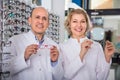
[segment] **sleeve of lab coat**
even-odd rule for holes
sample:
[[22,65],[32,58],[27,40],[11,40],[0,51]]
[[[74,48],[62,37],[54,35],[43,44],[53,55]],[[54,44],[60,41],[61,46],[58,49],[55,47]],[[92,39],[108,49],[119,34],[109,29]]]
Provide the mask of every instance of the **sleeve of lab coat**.
[[111,62],[109,63],[107,63],[105,57],[102,46],[99,44],[98,46],[100,47],[96,50],[98,50],[98,56],[97,60],[98,58],[97,62],[97,66],[96,70],[97,76],[97,80],[107,80],[109,74]]
[[[9,68],[11,75],[14,75],[20,72],[25,69],[30,65],[30,61],[28,60],[29,61],[25,61],[24,57],[24,53],[21,53],[23,52],[19,50],[17,46],[17,44],[15,44],[14,39],[9,40],[12,42],[11,46],[10,47],[6,47],[6,50],[10,52],[11,54],[10,67],[9,66],[10,70]],[[18,50],[18,51],[17,52],[17,50]],[[17,53],[18,52],[20,53]]]
[[[63,60],[62,60],[63,58],[61,53],[60,50],[59,50],[59,57],[58,60],[54,66],[52,66],[52,77],[53,77],[53,80],[63,80],[64,70],[63,70]],[[59,48],[58,48],[59,49]]]
[[52,74],[53,80],[63,80],[64,71],[62,66],[62,62],[59,60],[57,64],[55,65],[57,66],[53,66],[52,69]]
[[[64,47],[63,48],[61,44],[61,52],[63,57],[63,61],[64,75],[64,80],[69,80],[73,78],[76,74],[78,72],[79,72],[80,69],[84,66],[84,62],[82,62],[79,56],[76,56],[73,61],[72,59],[69,63],[66,56],[63,50],[62,50]],[[66,65],[68,66],[65,66]]]

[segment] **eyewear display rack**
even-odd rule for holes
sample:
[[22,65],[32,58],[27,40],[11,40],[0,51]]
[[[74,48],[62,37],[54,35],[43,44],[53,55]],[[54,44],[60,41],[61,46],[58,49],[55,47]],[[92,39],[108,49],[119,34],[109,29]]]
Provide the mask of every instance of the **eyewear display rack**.
[[23,2],[21,2],[17,0],[0,0],[0,36],[1,34],[0,39],[0,80],[11,80],[11,78],[9,68],[11,56],[11,53],[7,51],[6,52],[4,48],[9,47],[11,46],[11,42],[7,40],[14,35],[17,35],[21,33],[28,32],[30,28],[27,22],[27,20],[30,14],[30,11],[33,9],[28,5],[27,5]]
[[60,28],[60,18],[57,14],[50,12],[49,13],[49,22],[50,24],[46,32],[46,35],[57,43],[59,43],[59,42],[60,36],[59,38],[60,30],[59,32]]
[[[27,21],[31,11],[33,7],[30,6],[32,5],[28,5],[24,2],[22,2],[18,0],[0,0],[0,80],[11,80],[9,68],[11,56],[11,53],[7,51],[6,52],[3,48],[11,46],[11,42],[8,41],[9,38],[15,35],[22,34],[20,33],[28,32],[30,30],[30,26]],[[59,20],[60,18],[57,14],[49,12],[50,25],[47,30],[46,33],[47,36],[52,39],[56,42],[59,43],[59,32],[60,24]]]

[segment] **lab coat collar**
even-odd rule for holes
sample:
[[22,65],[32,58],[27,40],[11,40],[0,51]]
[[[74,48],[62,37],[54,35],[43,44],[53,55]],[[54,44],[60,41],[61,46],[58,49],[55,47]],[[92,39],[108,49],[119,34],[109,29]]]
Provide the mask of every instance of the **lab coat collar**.
[[39,41],[31,30],[27,33],[26,37],[28,37],[30,43],[39,44],[43,44],[41,43],[45,42],[45,34],[42,39],[42,40]]
[[[79,43],[77,39],[75,38],[70,37],[70,41],[77,43]],[[81,43],[85,40],[89,38],[85,37],[83,38],[78,39],[80,40],[80,44]]]
[[[29,33],[31,37],[35,39],[35,40],[39,42],[38,38],[36,37],[32,31],[31,29],[28,33]],[[43,35],[42,39],[39,41],[44,41],[45,37],[45,35]]]

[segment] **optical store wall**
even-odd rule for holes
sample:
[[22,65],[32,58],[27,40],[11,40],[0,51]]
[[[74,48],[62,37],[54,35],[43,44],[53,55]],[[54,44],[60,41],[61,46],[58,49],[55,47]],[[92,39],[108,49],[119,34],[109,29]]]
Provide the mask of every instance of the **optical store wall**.
[[[11,42],[8,42],[8,39],[14,35],[17,35],[22,33],[27,32],[30,30],[30,26],[27,21],[28,18],[32,9],[34,6],[29,5],[22,1],[16,0],[0,0],[0,80],[10,80],[9,63],[11,57],[11,53],[3,51],[3,47],[9,47],[11,44]],[[57,14],[50,12],[49,13],[50,25],[46,32],[46,35],[50,38],[54,40],[55,42],[59,43],[59,37],[60,21],[59,23],[60,19],[60,16]]]

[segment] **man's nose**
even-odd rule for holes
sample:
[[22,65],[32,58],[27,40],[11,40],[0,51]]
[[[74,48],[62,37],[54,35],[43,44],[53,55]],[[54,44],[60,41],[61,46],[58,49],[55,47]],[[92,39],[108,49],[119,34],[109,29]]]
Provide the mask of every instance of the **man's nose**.
[[43,23],[43,19],[39,19],[39,23]]

